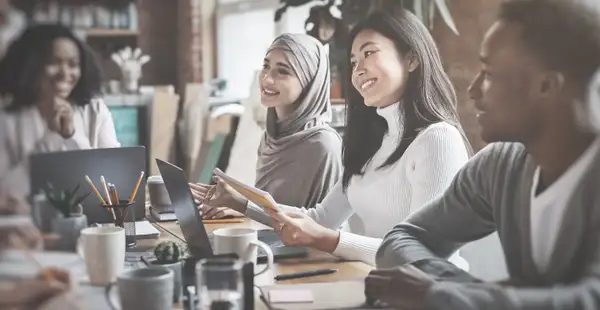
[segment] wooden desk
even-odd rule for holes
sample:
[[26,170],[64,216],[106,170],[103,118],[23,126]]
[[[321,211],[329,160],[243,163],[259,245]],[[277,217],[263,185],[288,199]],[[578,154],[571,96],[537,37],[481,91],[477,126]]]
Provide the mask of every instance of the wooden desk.
[[[310,250],[308,258],[283,260],[276,263],[273,269],[255,278],[255,283],[260,286],[279,284],[316,283],[322,283],[355,280],[365,278],[372,269],[372,267],[362,262],[355,262],[343,261],[330,254],[315,250]],[[336,268],[340,270],[333,274],[283,281],[274,281],[274,275],[292,273],[325,268]],[[161,232],[161,236],[157,241],[170,240],[177,240],[185,242],[180,228],[177,222],[153,223]],[[266,229],[269,227],[249,219],[245,219],[243,223],[223,224],[205,224],[208,233],[220,228],[239,228]],[[139,244],[140,248],[144,244]]]

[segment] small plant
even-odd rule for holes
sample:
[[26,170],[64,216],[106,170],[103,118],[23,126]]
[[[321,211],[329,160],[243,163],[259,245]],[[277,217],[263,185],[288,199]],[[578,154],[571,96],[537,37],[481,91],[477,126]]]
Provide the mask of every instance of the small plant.
[[58,210],[64,217],[68,217],[77,216],[83,214],[83,210],[81,204],[90,194],[90,191],[82,195],[76,195],[80,187],[79,183],[74,189],[70,190],[61,190],[55,189],[51,183],[48,183],[46,188],[44,190],[48,200],[52,206]]
[[154,250],[154,254],[157,260],[156,262],[159,264],[170,264],[175,263],[185,258],[186,252],[186,248],[182,245],[176,242],[172,241],[163,241],[156,246]]

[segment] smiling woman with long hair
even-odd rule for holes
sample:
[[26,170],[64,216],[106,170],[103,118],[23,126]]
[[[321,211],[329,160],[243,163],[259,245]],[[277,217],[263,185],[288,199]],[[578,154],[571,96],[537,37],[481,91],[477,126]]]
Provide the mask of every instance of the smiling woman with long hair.
[[[332,253],[346,259],[360,260],[374,265],[376,252],[386,233],[412,213],[446,189],[456,173],[468,159],[471,149],[458,120],[455,91],[442,65],[437,47],[427,28],[412,14],[404,10],[394,12],[373,14],[355,27],[351,33],[348,61],[352,69],[347,79],[350,86],[347,96],[348,118],[343,144],[343,178],[331,191],[321,204],[314,209],[297,209],[280,204],[280,211],[269,214],[275,222],[271,225],[279,232],[284,244],[309,246]],[[255,219],[270,217],[260,208],[249,202],[241,211]],[[452,260],[467,270],[467,263],[456,255]],[[348,218],[350,231],[340,231],[340,227]]]
[[51,24],[32,25],[13,42],[0,62],[0,94],[4,102],[4,107],[0,109],[0,191],[10,191],[14,194],[29,195],[28,164],[28,156],[34,153],[97,148],[118,147],[120,145],[116,137],[114,125],[109,110],[99,98],[101,94],[101,79],[100,69],[88,48],[67,27]]

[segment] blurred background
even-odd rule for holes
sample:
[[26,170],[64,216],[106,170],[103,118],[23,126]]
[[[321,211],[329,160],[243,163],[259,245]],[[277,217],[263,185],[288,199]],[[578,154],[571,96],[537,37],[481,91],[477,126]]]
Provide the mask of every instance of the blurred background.
[[[344,130],[344,86],[342,80],[346,62],[346,35],[351,26],[372,11],[399,5],[412,11],[428,25],[440,49],[444,64],[457,90],[462,123],[476,151],[485,146],[479,137],[474,108],[465,91],[479,69],[478,51],[483,35],[492,22],[500,0],[473,1],[469,0],[181,0],[0,0],[0,54],[12,40],[28,23],[57,22],[71,27],[93,50],[104,71],[104,99],[112,113],[119,140],[123,146],[145,145],[150,158],[161,158],[174,162],[185,169],[191,181],[209,183],[213,168],[218,167],[240,180],[253,184],[257,146],[263,130],[265,112],[259,102],[257,75],[267,48],[277,34],[289,32],[309,32],[328,46],[332,71],[331,95],[334,108],[333,126],[342,134]],[[473,273],[489,279],[500,278],[504,273],[503,261],[493,266],[482,258],[480,263],[472,263]],[[149,174],[157,173],[152,160]],[[502,256],[492,250],[489,257]],[[478,261],[465,253],[470,262]]]

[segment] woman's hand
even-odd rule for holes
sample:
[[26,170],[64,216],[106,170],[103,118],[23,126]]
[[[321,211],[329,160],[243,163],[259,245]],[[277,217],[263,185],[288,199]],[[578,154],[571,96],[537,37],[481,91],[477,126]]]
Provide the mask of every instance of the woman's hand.
[[[210,214],[214,215],[224,209],[222,208],[228,208],[238,212],[241,215],[245,214],[246,210],[247,200],[219,178],[215,178],[216,185],[209,185],[197,183],[198,184],[191,183],[189,184],[194,198],[201,206],[199,207],[204,214]],[[210,210],[216,208],[220,208],[220,209],[210,212]]]
[[[59,269],[49,268],[41,271],[39,275],[34,279],[25,280],[13,286],[13,289],[6,291],[0,291],[0,308],[4,309],[5,306],[10,309],[26,309],[35,308],[54,297],[73,289],[73,283],[68,272]],[[48,281],[46,274],[51,276],[52,280]]]
[[286,213],[279,211],[267,210],[273,219],[273,229],[279,234],[282,241],[286,246],[307,246],[315,248],[322,251],[332,253],[336,248],[339,241],[339,232],[326,228],[316,222],[311,218],[305,214],[300,212],[294,213]]
[[45,103],[45,107],[43,109],[42,114],[46,121],[50,130],[58,133],[65,139],[72,137],[75,131],[73,118],[74,112],[71,103],[64,99],[59,97],[54,97],[51,102]]
[[[40,233],[33,223],[34,222],[26,222],[22,223],[15,223],[15,225],[2,227],[0,229],[0,250],[2,250],[19,246],[19,245],[14,244],[14,239],[18,239],[17,241],[29,248],[38,248],[41,244],[42,238]],[[0,194],[0,216],[19,216],[28,217],[30,208],[27,202],[23,199],[13,195]]]
[[243,217],[243,214],[232,209],[225,207],[212,207],[208,205],[200,205],[198,208],[201,215],[203,219],[219,219],[227,217]]

